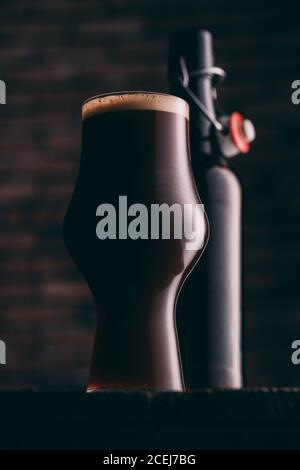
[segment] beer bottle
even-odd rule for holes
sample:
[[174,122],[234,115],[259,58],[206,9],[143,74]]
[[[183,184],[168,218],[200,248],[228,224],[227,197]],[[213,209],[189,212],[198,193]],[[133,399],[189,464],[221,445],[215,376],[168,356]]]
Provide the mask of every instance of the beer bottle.
[[206,250],[184,285],[178,300],[177,313],[179,335],[186,386],[190,388],[212,387],[217,388],[240,388],[242,384],[241,325],[241,186],[237,177],[228,164],[228,159],[240,153],[247,153],[255,133],[252,123],[244,118],[238,113],[234,113],[230,116],[222,116],[217,101],[217,85],[224,78],[225,72],[214,64],[211,32],[195,29],[175,31],[171,36],[169,47],[169,79],[172,93],[187,100],[190,105],[190,133],[192,165],[197,188],[208,217],[210,228],[210,236]]

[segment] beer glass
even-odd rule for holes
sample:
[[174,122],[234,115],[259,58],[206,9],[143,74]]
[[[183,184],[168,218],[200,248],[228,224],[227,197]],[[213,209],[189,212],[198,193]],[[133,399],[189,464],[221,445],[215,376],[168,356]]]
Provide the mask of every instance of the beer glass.
[[[184,390],[175,319],[175,304],[181,285],[203,251],[207,236],[207,223],[195,185],[191,169],[188,134],[189,107],[184,100],[170,95],[146,92],[99,95],[86,101],[83,106],[82,152],[76,186],[64,220],[64,237],[66,245],[75,262],[89,286],[95,301],[98,318],[88,387],[88,391],[99,391],[105,389],[119,389]],[[179,228],[188,223],[195,228],[195,213],[202,226],[193,231],[193,239],[182,230],[181,236]]]

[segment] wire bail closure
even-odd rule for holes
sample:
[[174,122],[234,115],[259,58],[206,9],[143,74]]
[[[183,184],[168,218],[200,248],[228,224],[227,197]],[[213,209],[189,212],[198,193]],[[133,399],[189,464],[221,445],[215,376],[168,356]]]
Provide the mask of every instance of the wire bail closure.
[[215,118],[201,101],[198,97],[189,87],[190,76],[191,77],[202,75],[211,75],[217,78],[219,83],[225,78],[226,74],[222,68],[218,67],[210,67],[197,70],[190,73],[187,68],[186,62],[184,56],[179,56],[179,62],[181,70],[181,76],[176,78],[185,91],[189,96],[205,117],[209,120],[216,130],[221,131],[225,128],[220,121]]

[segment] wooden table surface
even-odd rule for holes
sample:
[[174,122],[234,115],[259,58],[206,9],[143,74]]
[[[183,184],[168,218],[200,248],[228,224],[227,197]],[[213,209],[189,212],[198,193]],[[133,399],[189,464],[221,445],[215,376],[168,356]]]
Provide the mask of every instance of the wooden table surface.
[[179,393],[156,393],[107,391],[93,394],[88,394],[81,392],[52,392],[6,391],[0,392],[0,449],[177,449],[300,449],[300,389],[245,389],[240,391],[216,391],[208,390]]

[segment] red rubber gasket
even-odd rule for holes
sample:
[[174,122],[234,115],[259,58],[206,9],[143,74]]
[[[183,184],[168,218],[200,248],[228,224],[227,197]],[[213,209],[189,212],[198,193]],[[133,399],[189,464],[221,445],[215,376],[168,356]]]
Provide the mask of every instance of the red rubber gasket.
[[242,129],[242,125],[244,121],[244,119],[240,113],[236,112],[235,112],[230,116],[229,123],[229,129],[231,137],[234,143],[241,153],[246,153],[248,152],[250,148],[250,144],[245,135]]

